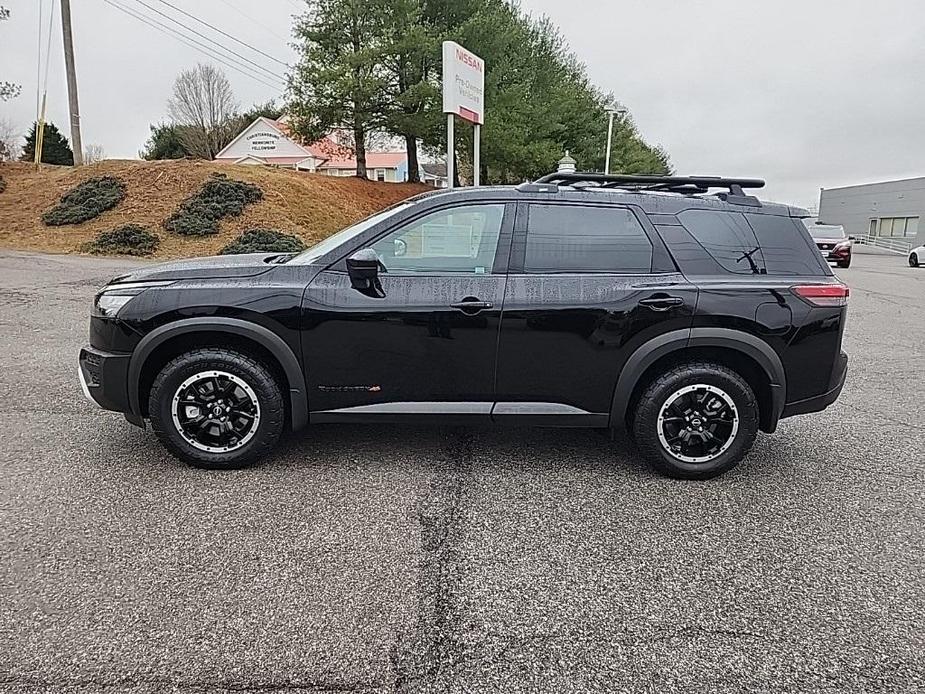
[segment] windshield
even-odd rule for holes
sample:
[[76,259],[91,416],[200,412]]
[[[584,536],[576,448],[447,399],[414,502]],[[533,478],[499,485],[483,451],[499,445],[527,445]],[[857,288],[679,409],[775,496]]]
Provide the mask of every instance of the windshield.
[[831,225],[811,224],[807,226],[812,237],[818,239],[838,239],[845,238],[844,228],[839,225]]
[[406,201],[388,208],[344,229],[321,241],[315,245],[292,258],[290,264],[309,264],[332,250],[356,235],[361,233],[382,221],[409,207],[411,203]]

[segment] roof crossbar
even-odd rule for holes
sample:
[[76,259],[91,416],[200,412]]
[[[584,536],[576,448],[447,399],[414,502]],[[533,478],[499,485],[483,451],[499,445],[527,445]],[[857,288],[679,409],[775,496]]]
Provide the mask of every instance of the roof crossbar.
[[766,182],[760,179],[728,178],[709,176],[672,176],[650,175],[610,175],[594,172],[554,172],[537,179],[534,184],[563,184],[567,185],[580,182],[595,183],[600,187],[627,188],[644,190],[691,193],[705,193],[711,188],[725,188],[734,196],[744,196],[743,188],[762,188]]

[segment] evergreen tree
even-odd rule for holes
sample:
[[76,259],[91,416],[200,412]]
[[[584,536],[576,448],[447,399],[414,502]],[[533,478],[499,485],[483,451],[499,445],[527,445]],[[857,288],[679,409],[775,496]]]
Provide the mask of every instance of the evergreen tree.
[[184,146],[179,130],[182,126],[165,123],[149,125],[151,135],[144,147],[139,153],[140,157],[147,160],[179,159],[189,157],[189,153]]
[[293,130],[308,141],[317,140],[335,128],[346,127],[352,131],[357,164],[357,176],[366,178],[366,138],[369,133],[383,126],[388,97],[386,90],[387,78],[379,63],[383,46],[388,0],[307,0],[308,11],[296,23],[295,32],[302,56],[290,75],[288,112]]
[[[481,180],[487,183],[514,183],[550,172],[567,149],[585,170],[603,170],[608,117],[606,106],[612,97],[591,84],[584,65],[575,57],[550,19],[533,19],[508,0],[309,0],[309,11],[299,21],[296,32],[301,41],[302,58],[290,78],[289,109],[299,133],[312,140],[339,126],[350,126],[356,135],[359,174],[366,175],[362,135],[378,128],[404,138],[409,159],[409,179],[417,177],[417,143],[433,151],[443,150],[446,120],[441,107],[441,45],[444,40],[455,40],[485,60],[485,124],[482,130]],[[643,141],[628,115],[614,122],[611,171],[629,173],[665,173],[671,170],[666,152]],[[457,170],[472,170],[471,126],[457,119]]]
[[[53,123],[47,122],[44,127],[43,135],[41,163],[73,166],[74,162],[73,154],[67,138],[63,136]],[[20,159],[24,161],[33,161],[35,156],[36,134],[37,124],[33,123],[26,140],[25,146]]]

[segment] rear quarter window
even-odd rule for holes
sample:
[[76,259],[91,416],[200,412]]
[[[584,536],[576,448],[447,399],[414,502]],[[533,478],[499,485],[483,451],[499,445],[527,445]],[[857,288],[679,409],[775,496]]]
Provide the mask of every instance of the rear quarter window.
[[[755,251],[759,241],[741,213],[694,209],[685,211],[677,215],[680,221],[700,247],[727,273],[755,275],[755,268],[763,266],[760,251]],[[682,270],[689,271],[682,266],[686,264],[681,259]],[[749,262],[749,254],[754,264]]]
[[829,271],[805,227],[800,220],[784,216],[757,214],[745,214],[746,218],[754,231],[760,245],[767,274],[772,275],[829,275]]

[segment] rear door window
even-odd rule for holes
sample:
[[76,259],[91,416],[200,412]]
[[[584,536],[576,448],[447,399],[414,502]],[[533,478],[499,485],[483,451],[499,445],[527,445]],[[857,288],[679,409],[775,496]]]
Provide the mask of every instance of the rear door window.
[[767,275],[817,275],[828,274],[820,253],[811,239],[805,227],[800,220],[784,216],[761,214],[746,214],[747,218],[756,235],[761,248]]
[[582,205],[554,205],[532,204],[528,206],[528,216],[524,268],[525,273],[591,273],[644,274],[651,272],[653,253],[652,245],[641,224],[629,209],[613,207]]
[[757,274],[763,266],[763,261],[757,238],[741,213],[694,209],[681,212],[678,216],[683,225],[700,246],[727,272],[738,274]]

